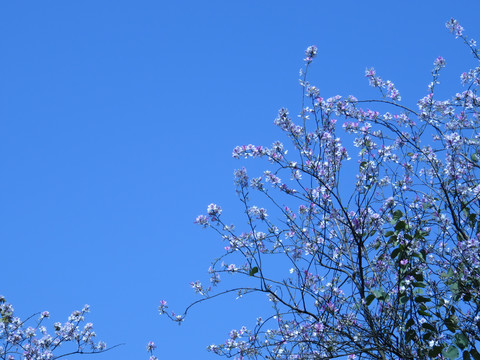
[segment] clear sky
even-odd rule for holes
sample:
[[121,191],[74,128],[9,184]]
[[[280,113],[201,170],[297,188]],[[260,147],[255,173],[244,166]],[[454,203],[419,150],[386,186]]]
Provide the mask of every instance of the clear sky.
[[[241,225],[242,218],[232,182],[234,169],[246,164],[230,158],[233,146],[250,143],[269,145],[281,134],[272,123],[279,108],[285,106],[294,114],[300,109],[301,93],[297,77],[307,45],[316,44],[320,49],[310,77],[325,98],[339,93],[368,99],[377,95],[363,75],[366,67],[375,66],[380,77],[394,81],[407,105],[415,106],[416,100],[426,94],[433,60],[441,54],[448,63],[441,80],[459,90],[458,74],[475,64],[464,45],[446,31],[444,24],[451,17],[456,17],[471,37],[480,39],[480,2],[474,1],[264,1],[236,0],[208,1],[178,0],[174,1],[26,0],[0,3],[0,190],[2,278],[0,291],[22,316],[49,309],[55,321],[64,321],[70,312],[88,303],[93,307],[89,319],[94,322],[98,337],[111,345],[126,342],[125,346],[95,357],[99,359],[149,359],[145,347],[149,339],[158,343],[157,357],[167,359],[217,359],[204,349],[210,343],[222,343],[229,330],[252,322],[264,311],[263,298],[237,300],[229,296],[194,308],[181,328],[158,315],[157,306],[162,298],[178,311],[196,298],[188,284],[193,280],[207,280],[210,260],[222,253],[223,245],[213,232],[204,231],[192,223],[211,201],[223,205],[225,217]],[[260,170],[259,161],[245,163]]]

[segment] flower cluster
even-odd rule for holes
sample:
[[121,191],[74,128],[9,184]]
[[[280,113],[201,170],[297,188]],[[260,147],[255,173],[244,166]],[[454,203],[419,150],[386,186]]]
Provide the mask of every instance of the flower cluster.
[[384,81],[378,76],[377,76],[374,68],[369,68],[365,71],[365,75],[369,80],[370,86],[378,88],[384,95],[383,90],[384,89],[388,90],[385,96],[395,101],[400,101],[401,97],[399,92],[396,88],[393,82],[389,81],[391,80]]
[[2,342],[0,346],[0,357],[3,359],[13,360],[22,358],[28,360],[48,360],[58,358],[63,356],[59,349],[63,345],[68,347],[68,343],[72,343],[68,354],[86,354],[99,353],[108,350],[105,343],[101,341],[95,342],[96,334],[93,330],[93,323],[87,323],[83,325],[85,314],[89,312],[89,306],[85,305],[83,309],[75,311],[70,315],[67,322],[63,323],[57,322],[53,324],[54,333],[49,333],[44,323],[50,317],[50,313],[47,311],[42,312],[36,322],[33,326],[26,326],[28,320],[34,318],[32,317],[24,321],[15,316],[13,306],[5,300],[4,296],[0,296],[0,313],[1,317],[0,328],[0,338]]
[[146,348],[150,355],[150,356],[149,360],[158,360],[158,358],[153,354],[155,349],[157,348],[156,344],[152,341],[151,341],[147,344]]
[[450,32],[453,33],[458,37],[463,35],[464,28],[462,27],[456,19],[452,18],[445,24],[445,25]]
[[313,61],[313,59],[317,56],[318,50],[317,46],[313,45],[311,46],[309,46],[305,51],[306,59],[305,57],[305,62],[309,63]]

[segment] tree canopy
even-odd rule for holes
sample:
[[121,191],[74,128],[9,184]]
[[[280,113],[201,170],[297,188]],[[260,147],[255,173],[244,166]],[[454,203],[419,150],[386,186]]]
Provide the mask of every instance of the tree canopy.
[[[446,100],[436,97],[440,74],[447,62],[440,56],[433,62],[432,77],[427,93],[414,108],[402,104],[400,94],[392,81],[384,81],[371,67],[365,73],[370,85],[380,90],[378,99],[359,99],[354,96],[336,96],[324,98],[321,90],[310,82],[308,75],[319,49],[311,45],[305,52],[305,65],[299,82],[303,89],[302,109],[294,121],[287,110],[282,108],[274,122],[290,140],[288,146],[279,141],[270,146],[250,145],[238,146],[233,151],[233,158],[261,158],[268,161],[265,172],[251,176],[244,167],[235,171],[235,182],[239,198],[243,205],[246,225],[236,226],[229,223],[219,204],[209,204],[206,214],[198,216],[196,223],[217,232],[225,243],[225,251],[210,267],[210,286],[194,281],[191,286],[202,297],[195,304],[232,291],[241,296],[262,292],[271,303],[272,312],[259,315],[255,327],[232,330],[224,343],[207,347],[214,353],[239,359],[431,359],[480,359],[480,98],[477,94],[480,83],[480,65],[461,74],[462,88]],[[454,18],[446,23],[448,30],[464,42],[476,60],[480,61],[480,54],[475,42],[464,35],[463,29]],[[220,289],[224,274],[232,274],[243,279],[240,287]],[[182,314],[171,313],[165,300],[158,309],[176,322],[182,322],[189,308]]]

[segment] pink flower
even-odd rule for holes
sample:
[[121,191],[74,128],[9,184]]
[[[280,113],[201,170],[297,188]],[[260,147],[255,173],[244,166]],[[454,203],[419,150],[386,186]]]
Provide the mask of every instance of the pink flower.
[[147,347],[147,351],[151,352],[157,348],[155,347],[157,347],[153,341],[151,341],[147,344],[146,349]]
[[221,207],[213,203],[212,203],[207,207],[207,211],[208,215],[215,216],[219,216],[222,212],[222,211]]

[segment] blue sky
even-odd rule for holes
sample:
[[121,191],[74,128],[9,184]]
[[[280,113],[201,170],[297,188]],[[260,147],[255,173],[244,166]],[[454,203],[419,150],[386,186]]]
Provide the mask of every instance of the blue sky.
[[281,134],[272,124],[279,107],[288,107],[294,115],[300,108],[301,90],[297,82],[305,47],[315,43],[320,49],[310,77],[324,96],[355,94],[358,98],[373,98],[376,94],[364,77],[365,67],[375,66],[379,75],[395,82],[406,104],[414,106],[417,99],[425,95],[433,60],[440,55],[447,59],[447,68],[442,77],[445,95],[459,89],[458,74],[475,64],[465,47],[445,30],[444,23],[452,16],[458,19],[469,35],[480,40],[480,3],[472,1],[435,1],[410,2],[360,1],[327,2],[318,0],[292,1],[62,1],[46,1],[11,1],[0,4],[0,123],[1,199],[0,204],[3,278],[0,291],[22,316],[48,309],[55,320],[64,321],[70,312],[88,303],[93,308],[90,316],[100,337],[110,345],[123,342],[127,345],[95,357],[102,360],[148,358],[144,345],[150,340],[157,341],[159,358],[210,359],[217,357],[204,351],[208,344],[222,342],[229,331],[253,320],[268,308],[260,298],[237,300],[229,296],[194,308],[181,328],[157,315],[159,300],[166,299],[178,312],[196,298],[188,285],[191,280],[206,280],[210,260],[221,254],[223,246],[218,237],[195,226],[192,221],[213,201],[223,206],[225,216],[240,225],[242,218],[233,185],[233,170],[244,165],[261,170],[261,163],[235,161],[230,157],[233,146],[250,143],[269,145]]

